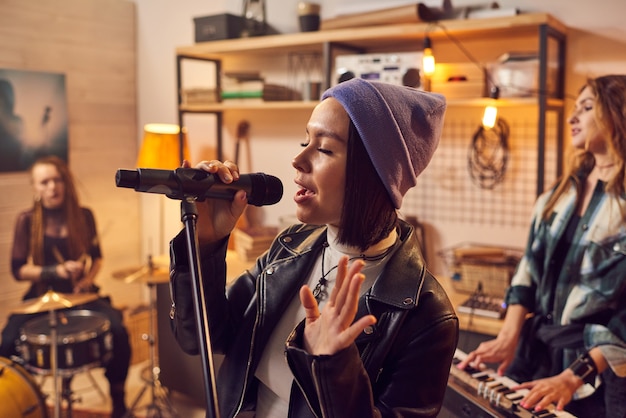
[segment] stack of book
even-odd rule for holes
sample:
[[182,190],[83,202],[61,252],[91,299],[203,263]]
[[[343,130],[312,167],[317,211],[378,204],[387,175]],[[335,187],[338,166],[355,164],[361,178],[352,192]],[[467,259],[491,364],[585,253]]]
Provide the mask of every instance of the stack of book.
[[285,101],[302,100],[302,94],[286,86],[274,84],[265,83],[263,93],[263,101]]
[[242,261],[247,261],[254,260],[269,248],[278,231],[276,227],[258,227],[244,229],[236,228],[233,232],[235,250]]
[[184,105],[201,105],[213,103],[217,102],[217,92],[215,88],[201,88],[196,88],[183,89],[182,101]]
[[242,100],[247,102],[250,101],[262,101],[263,99],[264,80],[258,72],[229,72],[231,73],[226,72],[222,78],[221,100],[226,101]]

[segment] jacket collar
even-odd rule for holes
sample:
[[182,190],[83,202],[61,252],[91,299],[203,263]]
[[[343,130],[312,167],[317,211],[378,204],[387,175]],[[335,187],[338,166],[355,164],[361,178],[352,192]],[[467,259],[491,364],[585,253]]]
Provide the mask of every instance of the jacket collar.
[[[416,306],[423,283],[426,270],[414,229],[411,225],[401,220],[399,231],[399,248],[394,252],[380,277],[366,294],[366,298],[404,309],[411,309]],[[327,237],[327,226],[297,225],[288,229],[279,235],[278,240],[282,248],[296,257],[302,256],[311,252],[315,253],[319,252]]]

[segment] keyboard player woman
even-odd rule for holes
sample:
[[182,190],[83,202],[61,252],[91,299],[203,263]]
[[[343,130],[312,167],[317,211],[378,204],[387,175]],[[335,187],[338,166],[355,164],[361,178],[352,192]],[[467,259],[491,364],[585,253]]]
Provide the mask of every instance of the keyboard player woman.
[[553,189],[540,196],[534,209],[527,247],[506,295],[508,308],[502,329],[495,339],[481,343],[458,367],[462,368],[482,362],[499,363],[498,373],[506,375],[530,390],[521,402],[524,407],[540,409],[551,403],[579,417],[626,417],[626,75],[609,75],[588,80],[580,92],[569,120],[574,151],[570,166]]

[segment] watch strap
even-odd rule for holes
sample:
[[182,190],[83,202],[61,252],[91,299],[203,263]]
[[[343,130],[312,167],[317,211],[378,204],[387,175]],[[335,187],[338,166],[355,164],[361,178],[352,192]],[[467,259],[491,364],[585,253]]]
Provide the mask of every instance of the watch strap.
[[589,356],[588,351],[578,357],[568,368],[578,377],[585,383],[594,384],[597,373],[597,368],[593,359]]

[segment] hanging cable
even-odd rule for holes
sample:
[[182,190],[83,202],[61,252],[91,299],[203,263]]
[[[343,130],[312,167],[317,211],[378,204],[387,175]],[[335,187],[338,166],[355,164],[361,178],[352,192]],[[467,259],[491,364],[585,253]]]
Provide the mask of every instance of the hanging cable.
[[497,111],[495,104],[499,97],[499,87],[495,82],[487,69],[465,48],[461,42],[448,32],[445,26],[440,23],[436,23],[451,42],[452,41],[470,61],[483,71],[486,81],[491,87],[490,99],[492,99],[489,106],[485,109],[485,113],[491,113],[492,121],[486,121],[483,115],[483,121],[472,138],[468,154],[468,168],[473,182],[483,189],[492,189],[503,180],[506,171],[509,154],[508,140],[510,131],[507,122],[497,117]]
[[509,147],[508,142],[510,131],[509,126],[506,121],[500,118],[494,128],[488,129],[481,125],[477,130],[473,137],[468,153],[468,167],[472,181],[483,189],[493,189],[495,186],[503,181],[509,158]]

